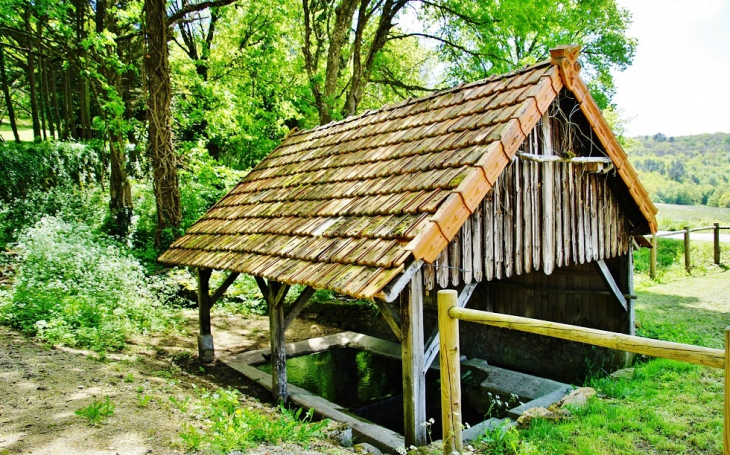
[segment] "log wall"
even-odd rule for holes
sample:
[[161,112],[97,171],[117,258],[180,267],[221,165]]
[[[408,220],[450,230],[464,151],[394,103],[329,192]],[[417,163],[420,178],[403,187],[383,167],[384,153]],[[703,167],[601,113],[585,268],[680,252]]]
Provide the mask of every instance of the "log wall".
[[424,266],[424,284],[426,290],[451,287],[469,283],[514,277],[536,271],[549,275],[557,268],[570,265],[583,264],[627,254],[631,240],[628,220],[616,197],[608,186],[607,175],[587,172],[586,165],[566,162],[542,163],[517,158],[508,166],[479,206],[435,262]]

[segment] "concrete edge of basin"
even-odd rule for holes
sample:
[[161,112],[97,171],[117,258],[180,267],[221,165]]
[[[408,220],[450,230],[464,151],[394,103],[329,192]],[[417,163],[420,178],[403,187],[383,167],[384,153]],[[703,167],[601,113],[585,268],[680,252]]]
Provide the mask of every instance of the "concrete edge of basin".
[[[404,438],[395,432],[354,415],[342,407],[292,384],[288,384],[290,400],[297,405],[309,409],[313,409],[319,415],[345,424],[352,428],[354,434],[360,441],[368,443],[387,453],[396,453],[405,446]],[[395,343],[353,332],[342,332],[337,334],[286,344],[287,356],[298,356],[322,351],[336,347],[350,347],[368,350],[392,358],[400,359],[400,345]],[[272,387],[272,376],[254,367],[267,361],[266,357],[270,355],[270,347],[251,351],[243,352],[232,355],[220,357],[219,360],[270,391]]]
[[[299,406],[314,410],[318,415],[341,422],[351,427],[356,437],[363,442],[369,443],[386,453],[396,453],[405,446],[404,438],[398,433],[354,415],[342,407],[292,384],[288,384],[291,401]],[[298,356],[318,352],[337,347],[349,347],[366,350],[391,358],[400,359],[400,344],[349,331],[287,344],[286,348],[287,356]],[[271,348],[253,350],[220,357],[219,360],[268,390],[272,389],[272,376],[260,370],[255,366],[266,362]],[[528,409],[537,406],[547,407],[551,404],[558,401],[574,388],[569,385],[539,378],[555,384],[555,388],[549,393],[509,410],[508,416],[515,419]],[[504,423],[505,419],[490,418],[463,431],[462,436],[464,442],[474,440],[488,429],[492,429]],[[477,359],[463,362],[463,364],[480,368],[487,363]],[[433,369],[438,369],[438,365],[432,365]],[[490,369],[497,368],[489,365]]]

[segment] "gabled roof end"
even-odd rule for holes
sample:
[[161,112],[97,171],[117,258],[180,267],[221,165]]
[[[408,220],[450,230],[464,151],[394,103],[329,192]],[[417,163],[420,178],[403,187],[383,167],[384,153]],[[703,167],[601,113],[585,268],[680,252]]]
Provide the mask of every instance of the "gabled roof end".
[[574,91],[574,83],[579,76],[581,66],[578,60],[580,53],[581,45],[560,45],[550,50],[551,58],[551,64],[557,66],[561,73],[562,78],[566,86],[569,90]]

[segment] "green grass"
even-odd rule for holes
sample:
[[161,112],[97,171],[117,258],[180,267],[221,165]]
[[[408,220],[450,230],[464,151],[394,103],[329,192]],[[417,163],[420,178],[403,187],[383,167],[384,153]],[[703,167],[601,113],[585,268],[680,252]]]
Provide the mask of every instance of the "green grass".
[[[685,269],[684,254],[684,244],[683,240],[659,238],[657,253],[657,277],[652,281],[649,276],[650,249],[644,248],[634,252],[635,274],[635,284],[638,289],[653,286],[659,283],[666,283],[673,280],[682,279],[689,276]],[[690,244],[691,269],[690,274],[696,276],[722,272],[727,269],[727,265],[730,264],[730,244],[726,243],[721,244],[720,266],[714,265],[714,251],[713,242],[693,240]]]
[[[18,119],[17,123],[18,131],[21,141],[32,142],[34,138],[32,126],[29,120]],[[4,140],[9,142],[14,140],[14,136],[11,128],[9,123],[5,119],[0,127],[0,134],[4,139]],[[51,132],[47,131],[48,137],[50,137],[50,133]]]
[[[519,431],[520,445],[509,453],[573,454],[620,454],[673,453],[722,454],[723,400],[723,370],[660,359],[655,359],[636,364],[633,378],[597,378],[588,382],[598,390],[599,398],[591,400],[585,408],[574,411],[574,418],[556,423],[537,421],[528,429]],[[724,344],[724,328],[730,325],[730,272],[725,272],[699,277],[691,277],[656,286],[640,292],[636,310],[639,335],[671,341],[689,343],[720,349]],[[476,448],[482,453],[504,453],[482,444]]]
[[656,203],[658,210],[657,219],[660,230],[679,230],[686,226],[695,227],[706,226],[710,226],[717,221],[722,225],[730,225],[730,208],[724,208],[701,206],[664,204]]

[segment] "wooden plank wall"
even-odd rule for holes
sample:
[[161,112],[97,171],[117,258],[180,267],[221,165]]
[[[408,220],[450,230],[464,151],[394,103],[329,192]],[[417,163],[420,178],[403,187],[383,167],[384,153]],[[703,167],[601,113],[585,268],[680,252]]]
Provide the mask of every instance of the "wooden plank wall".
[[626,331],[625,322],[626,312],[607,291],[607,287],[593,263],[569,265],[556,269],[553,274],[535,273],[525,274],[508,279],[486,283],[479,289],[483,292],[479,297],[471,300],[470,307],[481,310],[532,318],[623,333]]
[[625,255],[629,251],[630,237],[628,220],[616,197],[608,186],[606,175],[587,173],[583,165],[565,162],[543,163],[516,158],[505,170],[477,209],[434,263],[424,267],[424,289],[455,287],[475,281],[489,281],[523,275],[537,270],[549,275],[557,268]]

